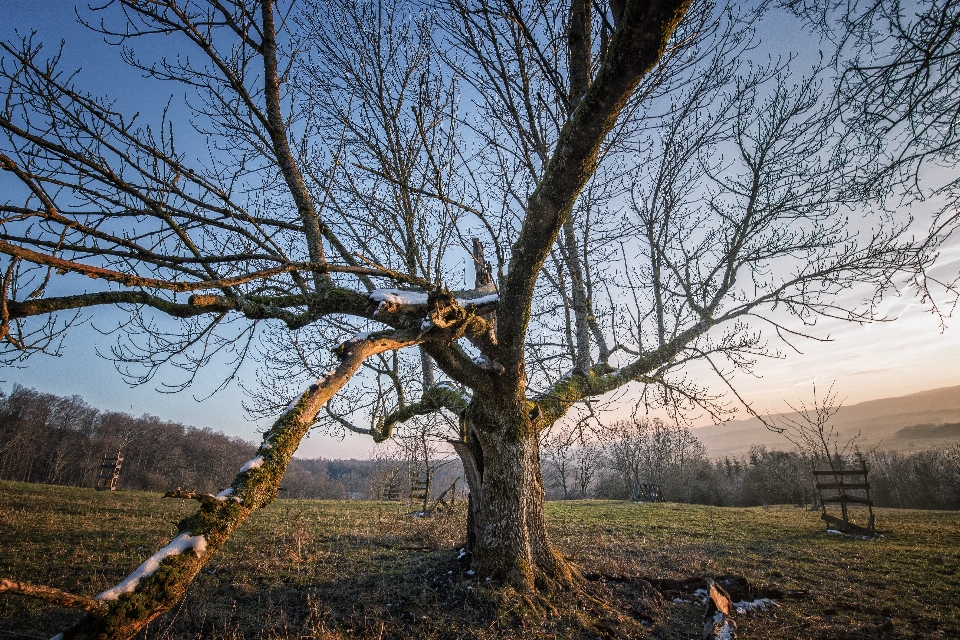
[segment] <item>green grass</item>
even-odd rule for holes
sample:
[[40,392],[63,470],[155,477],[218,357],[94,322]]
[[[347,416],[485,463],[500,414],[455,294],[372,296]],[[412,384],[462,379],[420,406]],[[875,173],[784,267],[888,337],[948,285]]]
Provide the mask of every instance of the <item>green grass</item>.
[[[827,534],[818,514],[793,507],[737,509],[674,504],[648,505],[603,501],[549,502],[547,515],[554,540],[591,578],[589,592],[643,623],[619,624],[614,618],[598,621],[591,608],[571,597],[546,619],[531,617],[487,588],[481,576],[468,576],[456,560],[464,523],[464,511],[427,519],[410,518],[397,503],[280,500],[252,517],[205,569],[176,609],[151,625],[148,638],[554,638],[610,636],[619,637],[698,638],[703,606],[671,581],[735,574],[774,596],[781,608],[737,617],[739,638],[960,638],[960,513],[878,510],[879,540],[862,540]],[[92,596],[117,582],[175,533],[175,523],[196,508],[195,503],[161,499],[157,494],[132,492],[100,493],[88,490],[2,482],[0,486],[0,575]],[[67,625],[76,614],[15,596],[0,596],[0,638],[49,637]],[[646,577],[663,592],[662,598],[631,577]]]

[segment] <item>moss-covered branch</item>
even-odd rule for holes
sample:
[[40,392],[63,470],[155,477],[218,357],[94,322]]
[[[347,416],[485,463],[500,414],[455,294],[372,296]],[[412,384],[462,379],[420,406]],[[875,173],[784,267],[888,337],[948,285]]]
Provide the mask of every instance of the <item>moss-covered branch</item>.
[[467,337],[478,344],[490,345],[490,324],[480,316],[496,308],[496,301],[478,304],[468,301],[461,302],[451,297],[441,305],[430,301],[418,304],[380,302],[363,293],[340,287],[330,287],[321,294],[228,296],[219,294],[194,294],[184,302],[178,302],[141,290],[105,291],[66,296],[6,301],[8,316],[10,320],[107,305],[129,304],[147,306],[174,317],[189,318],[207,314],[239,313],[252,320],[281,320],[291,329],[301,328],[326,315],[341,314],[378,321],[396,329],[423,327],[424,318],[439,319],[445,314],[453,314],[451,318],[441,321],[437,327],[457,326],[457,333],[452,338]]
[[556,382],[546,391],[534,399],[542,413],[542,426],[549,426],[564,415],[574,404],[587,398],[599,396],[619,388],[633,381],[641,381],[672,361],[685,347],[708,331],[716,323],[711,319],[705,319],[680,334],[659,349],[643,355],[624,367],[615,369],[606,364],[600,364],[593,367],[588,374],[573,371]]
[[[185,302],[177,302],[143,291],[106,291],[66,296],[32,299],[21,301],[7,300],[8,315],[11,320],[71,310],[76,310],[106,305],[130,304],[148,306],[172,317],[187,318],[208,314],[220,314],[230,312],[237,312],[252,320],[276,319],[284,322],[289,328],[301,328],[327,314],[338,313],[366,316],[371,303],[365,295],[341,288],[336,288],[327,291],[325,296],[317,295],[279,296],[275,297],[259,296],[245,298],[216,295],[193,295]],[[301,312],[296,307],[307,308]]]
[[288,463],[323,405],[351,379],[366,358],[379,353],[415,344],[421,339],[417,332],[407,331],[376,335],[346,343],[338,352],[340,362],[332,372],[308,388],[265,434],[257,455],[242,468],[229,488],[217,496],[201,501],[200,510],[178,523],[178,533],[173,542],[145,562],[121,584],[96,598],[103,605],[63,634],[64,640],[77,639],[119,640],[129,638],[144,628],[149,622],[169,609],[181,598],[196,574],[252,512],[267,505],[275,499]]
[[376,442],[381,442],[391,437],[393,429],[396,424],[404,422],[418,416],[437,412],[445,409],[458,414],[466,410],[469,400],[463,392],[445,383],[441,383],[427,389],[418,402],[408,404],[387,415],[379,425],[373,436]]

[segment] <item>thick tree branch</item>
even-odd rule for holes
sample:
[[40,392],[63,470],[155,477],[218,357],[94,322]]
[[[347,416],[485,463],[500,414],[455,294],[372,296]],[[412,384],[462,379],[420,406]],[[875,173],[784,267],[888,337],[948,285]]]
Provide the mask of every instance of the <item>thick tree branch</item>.
[[[311,262],[322,263],[326,262],[322,243],[319,216],[318,212],[295,159],[287,139],[288,129],[282,114],[280,90],[280,80],[278,70],[276,31],[274,20],[274,1],[266,0],[262,5],[263,36],[260,49],[264,63],[264,95],[266,102],[267,129],[280,170],[295,202],[304,231]],[[318,289],[323,289],[329,283],[321,273],[315,273],[315,281]]]
[[381,442],[391,437],[394,426],[418,416],[426,415],[446,409],[456,414],[462,413],[468,406],[469,400],[462,391],[441,382],[425,390],[419,401],[415,403],[411,403],[385,416],[373,435],[375,442]]
[[63,273],[72,272],[94,279],[102,279],[122,284],[126,286],[158,289],[176,292],[186,292],[227,288],[273,277],[287,273],[306,271],[317,273],[345,273],[359,275],[387,277],[399,282],[409,283],[411,279],[394,270],[310,262],[290,263],[237,276],[194,282],[182,282],[134,275],[64,259],[38,252],[0,240],[0,253],[4,254],[36,264],[52,267]]
[[574,404],[587,398],[599,396],[619,388],[633,381],[642,380],[648,375],[669,364],[689,344],[706,333],[716,323],[711,319],[705,319],[678,335],[663,346],[638,358],[631,363],[617,370],[605,364],[596,365],[587,375],[574,371],[555,383],[547,390],[533,399],[540,407],[543,417],[543,426],[549,426],[564,415]]
[[172,543],[149,559],[125,581],[97,596],[107,611],[87,616],[63,635],[67,638],[90,639],[102,637],[131,637],[159,615],[170,609],[181,597],[199,570],[226,541],[231,534],[253,511],[265,507],[276,498],[280,482],[291,458],[324,404],[351,379],[366,358],[376,354],[416,344],[421,338],[419,331],[406,331],[376,334],[344,343],[337,353],[340,362],[331,372],[306,389],[266,433],[256,456],[243,466],[229,488],[212,499],[201,500],[200,511],[178,523],[178,535]]
[[524,375],[518,366],[523,361],[524,338],[530,318],[530,304],[539,271],[577,197],[595,171],[599,149],[605,137],[613,128],[621,111],[644,75],[651,71],[661,57],[673,32],[689,7],[691,0],[657,0],[651,3],[634,0],[627,4],[600,71],[571,118],[562,129],[554,152],[537,187],[529,198],[522,228],[515,242],[507,276],[501,288],[501,297],[506,303],[499,312],[498,339],[509,350],[507,370],[511,378]]

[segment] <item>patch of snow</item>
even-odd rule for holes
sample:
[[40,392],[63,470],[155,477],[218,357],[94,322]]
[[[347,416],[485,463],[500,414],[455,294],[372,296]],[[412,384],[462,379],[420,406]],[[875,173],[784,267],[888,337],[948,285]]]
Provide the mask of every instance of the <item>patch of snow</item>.
[[252,469],[255,469],[261,467],[265,459],[261,456],[257,456],[243,465],[238,473],[242,474]]
[[685,601],[681,598],[677,597],[673,599],[674,604],[675,603],[682,603]]
[[469,304],[480,305],[499,301],[499,293],[493,293],[481,297],[469,299],[458,299],[457,302],[462,305]]
[[[848,534],[838,530],[832,529],[827,529],[826,533],[845,536],[851,538],[863,540],[870,540],[875,537],[869,536],[852,534]],[[878,534],[876,538],[884,537]]]
[[62,633],[58,633],[58,634],[50,638],[50,640],[63,640],[63,635]]
[[352,343],[361,341],[367,339],[372,333],[364,331],[363,332],[359,332],[347,341],[348,343]]
[[215,499],[219,501],[225,501],[233,492],[233,487],[229,487],[224,490],[215,496]]
[[206,551],[206,540],[203,535],[192,536],[187,532],[176,537],[167,545],[151,556],[124,580],[115,586],[104,591],[94,598],[98,600],[114,600],[123,594],[133,592],[141,580],[154,574],[159,567],[161,562],[167,558],[191,550],[199,557]]
[[759,610],[764,610],[770,607],[780,608],[780,605],[773,600],[768,598],[763,598],[753,601],[741,601],[733,604],[736,612],[741,615]]
[[457,560],[459,560],[467,556],[468,554],[464,547],[459,550],[459,556],[458,554]]
[[471,569],[466,572],[466,575],[471,575],[469,576],[475,575],[475,571]]
[[427,294],[418,292],[400,290],[392,289],[381,289],[373,291],[369,294],[369,298],[374,301],[381,302],[387,302],[395,304],[410,305],[417,305],[426,304],[427,300]]
[[426,316],[422,321],[420,328],[422,332],[428,330],[434,326],[432,321]]
[[714,624],[714,637],[718,640],[735,640],[735,625],[722,614],[721,612],[717,611],[714,616],[713,620]]
[[705,602],[709,597],[709,592],[704,589],[697,589],[692,595],[700,599]]
[[299,394],[292,399],[285,408],[283,414],[290,412],[296,405],[303,396],[306,391]]

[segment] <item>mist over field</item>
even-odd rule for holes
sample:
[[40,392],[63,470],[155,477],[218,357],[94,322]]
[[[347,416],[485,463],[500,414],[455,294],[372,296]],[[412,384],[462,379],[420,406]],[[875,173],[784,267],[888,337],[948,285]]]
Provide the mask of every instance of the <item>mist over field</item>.
[[[856,442],[862,449],[879,448],[904,452],[911,452],[959,443],[960,437],[960,385],[929,390],[902,396],[873,400],[841,407],[832,418],[842,439],[856,438]],[[760,420],[753,418],[691,429],[693,433],[706,446],[709,457],[746,454],[752,445],[762,445],[770,449],[790,449],[790,443],[781,435],[766,428]]]

